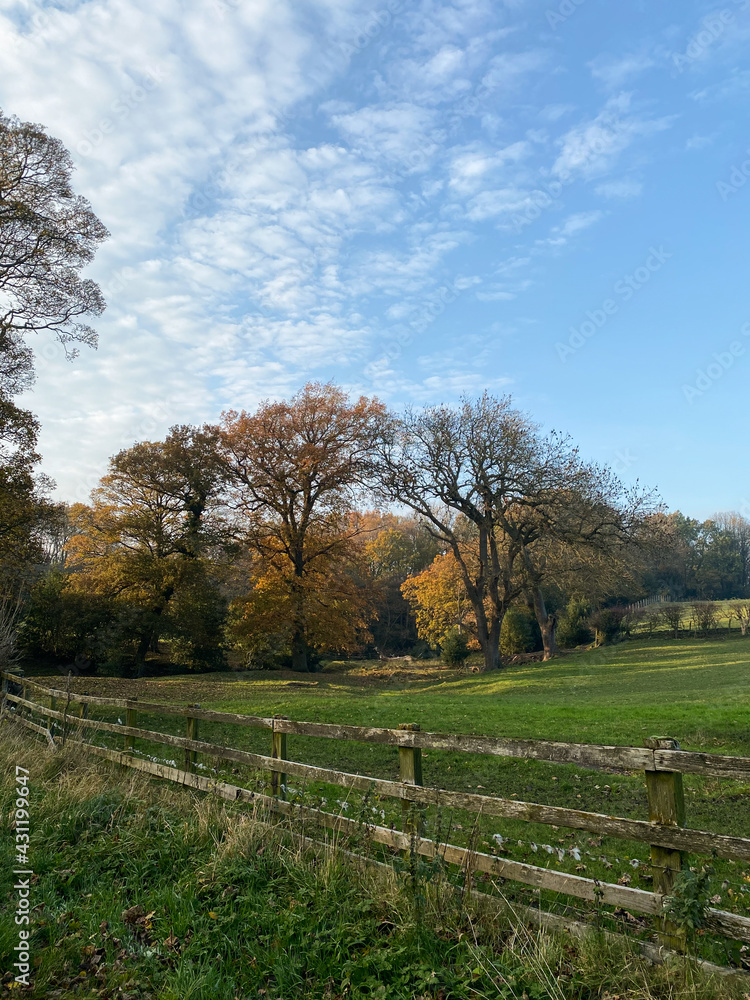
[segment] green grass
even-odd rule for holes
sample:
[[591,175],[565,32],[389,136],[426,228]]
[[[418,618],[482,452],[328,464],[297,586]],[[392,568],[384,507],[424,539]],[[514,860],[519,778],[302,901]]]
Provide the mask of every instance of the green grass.
[[520,923],[466,901],[459,879],[447,880],[439,870],[399,875],[353,865],[330,851],[302,849],[291,832],[266,826],[259,815],[89,759],[70,747],[55,752],[6,723],[0,741],[0,880],[0,952],[3,970],[9,969],[15,942],[11,816],[16,762],[31,768],[33,959],[33,987],[15,991],[6,973],[2,995],[24,995],[39,1000],[91,997],[124,1000],[292,1000],[387,998],[391,1000],[479,1000],[592,1000],[605,997],[634,1000],[739,1000],[743,989],[727,981],[707,980],[684,962],[650,968],[626,948],[599,939],[587,944],[529,933]]
[[[684,748],[750,756],[750,640],[734,634],[719,638],[638,640],[599,650],[571,654],[552,661],[509,667],[495,674],[457,674],[433,664],[332,664],[320,674],[231,674],[130,681],[77,677],[74,688],[107,694],[137,693],[141,700],[192,702],[227,710],[261,715],[284,714],[295,719],[381,726],[417,721],[424,730],[638,746],[649,735],[676,737]],[[423,754],[424,783],[642,819],[648,816],[643,773],[604,773],[573,766],[429,750]],[[460,844],[472,843],[487,852],[609,881],[627,879],[634,887],[651,888],[648,845],[516,822],[475,817],[459,811],[446,815],[427,810],[428,832]],[[695,828],[743,836],[750,834],[750,783],[686,776],[687,824]],[[294,760],[387,778],[398,777],[397,753],[393,747],[289,736],[289,756]],[[720,907],[750,916],[750,866],[721,861],[716,863],[711,889]],[[201,739],[268,754],[268,732],[201,722]],[[329,809],[344,799],[352,812],[361,808],[361,797],[319,784],[306,787],[299,778],[290,782],[306,801],[321,802]],[[205,756],[203,766],[238,784],[262,788],[265,778],[242,766],[222,765]],[[704,941],[701,954],[713,960],[740,962],[739,944]],[[399,802],[370,799],[366,805],[386,825],[400,822]],[[140,715],[141,727],[182,734],[182,719]],[[586,905],[547,895],[545,906],[586,917]],[[169,748],[139,741],[140,751],[181,764]],[[515,899],[532,902],[530,890],[511,887]],[[567,852],[563,859],[538,847],[544,845]],[[105,742],[119,747],[119,737],[106,737]],[[495,835],[505,838],[502,847],[496,846]]]

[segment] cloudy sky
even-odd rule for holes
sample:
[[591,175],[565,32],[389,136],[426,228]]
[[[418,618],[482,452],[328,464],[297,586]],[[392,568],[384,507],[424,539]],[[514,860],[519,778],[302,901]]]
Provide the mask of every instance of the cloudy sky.
[[77,166],[75,184],[112,233],[89,272],[104,288],[109,308],[97,324],[101,345],[70,363],[52,342],[37,340],[39,379],[29,403],[42,419],[44,464],[64,498],[85,500],[112,453],[138,440],[160,438],[174,423],[213,420],[223,411],[291,394],[308,379],[333,380],[396,405],[457,400],[463,392],[508,392],[546,428],[570,431],[587,457],[610,463],[627,479],[658,486],[667,504],[699,517],[720,509],[750,510],[746,433],[750,368],[749,226],[750,0],[611,3],[607,0],[164,0],[0,1],[0,108],[44,125],[68,145]]

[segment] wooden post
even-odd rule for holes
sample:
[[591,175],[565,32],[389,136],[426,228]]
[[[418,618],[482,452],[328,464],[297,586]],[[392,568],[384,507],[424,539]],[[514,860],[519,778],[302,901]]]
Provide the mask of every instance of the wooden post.
[[9,682],[7,677],[3,677],[2,684],[2,699],[0,702],[0,718],[2,718],[5,714],[7,703],[7,696],[9,688]]
[[[275,726],[272,735],[272,744],[271,757],[274,759],[283,760],[287,760],[287,733],[275,732]],[[286,793],[285,788],[287,780],[287,774],[275,771],[271,771],[271,794],[276,797],[286,799]],[[273,719],[286,720],[288,717],[281,715],[276,715]]]
[[[133,728],[137,728],[137,710],[134,708],[127,708],[126,713],[125,726]],[[125,750],[133,750],[135,746],[135,738],[131,735],[126,735],[124,739],[124,744]]]
[[[198,740],[198,719],[193,717],[188,716],[186,719],[186,738],[192,740]],[[196,768],[197,752],[193,750],[185,750],[185,770],[189,772],[195,772]],[[200,704],[196,704],[187,707],[200,708]]]
[[[399,776],[402,784],[423,785],[421,748],[415,748],[399,746]],[[414,804],[406,799],[402,799],[402,832],[421,834],[423,830],[423,817],[420,810],[417,814],[416,826],[412,821]],[[399,724],[398,729],[404,731],[419,732],[420,728],[419,724]]]
[[[650,822],[670,826],[684,827],[685,822],[685,810],[682,773],[668,771],[645,771]],[[665,896],[671,893],[677,875],[686,864],[686,853],[651,844],[651,860],[653,868],[653,891]],[[661,921],[660,941],[664,946],[680,951],[686,951],[685,933],[672,922],[663,917]],[[644,740],[644,747],[654,750],[680,750],[679,742],[672,738],[654,738]]]
[[[79,705],[79,717],[84,719],[88,718],[88,703],[81,702]],[[88,694],[88,692],[83,692],[84,696]]]
[[[57,721],[51,718],[48,718],[48,729],[50,733],[54,737],[57,727]],[[54,711],[57,710],[57,700],[55,696],[50,696],[49,701],[49,705],[50,709]],[[40,701],[42,700],[40,697]]]

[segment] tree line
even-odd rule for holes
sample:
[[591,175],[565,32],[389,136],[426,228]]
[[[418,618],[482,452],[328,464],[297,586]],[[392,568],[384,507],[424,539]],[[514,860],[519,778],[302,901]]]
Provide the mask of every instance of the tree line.
[[589,629],[602,642],[629,625],[620,609],[657,585],[698,582],[723,592],[741,547],[740,520],[726,518],[701,526],[659,508],[651,492],[625,486],[608,468],[585,461],[565,436],[544,433],[507,398],[490,395],[396,414],[373,398],[351,399],[338,385],[309,383],[290,400],[263,402],[254,412],[227,412],[216,425],[174,427],[162,442],[140,442],[114,456],[90,503],[60,507],[47,527],[46,560],[30,568],[18,638],[27,653],[83,668],[142,674],[148,661],[195,669],[222,668],[229,657],[250,667],[314,668],[322,656],[399,656],[448,649],[456,662],[471,648],[481,651],[486,669],[498,668],[505,657],[539,647],[547,658],[559,645],[584,643]]
[[30,335],[52,335],[74,356],[79,343],[95,348],[97,335],[87,322],[105,309],[101,290],[81,274],[108,233],[85,199],[73,192],[70,154],[40,126],[0,114],[0,657],[6,663],[19,652],[82,669],[141,673],[149,663],[212,670],[235,658],[251,666],[285,665],[310,670],[323,655],[423,655],[438,649],[455,663],[477,648],[489,670],[500,666],[502,658],[538,648],[549,658],[559,646],[607,640],[629,627],[623,607],[648,593],[707,599],[746,596],[750,582],[750,524],[738,514],[724,514],[702,523],[662,509],[651,492],[627,487],[606,467],[585,461],[567,436],[543,432],[507,398],[489,395],[395,414],[376,398],[351,399],[338,385],[310,383],[290,400],[263,402],[254,412],[226,412],[217,425],[173,427],[163,442],[138,442],[114,456],[89,504],[60,505],[51,499],[51,483],[37,472],[38,420],[18,402],[35,380]]

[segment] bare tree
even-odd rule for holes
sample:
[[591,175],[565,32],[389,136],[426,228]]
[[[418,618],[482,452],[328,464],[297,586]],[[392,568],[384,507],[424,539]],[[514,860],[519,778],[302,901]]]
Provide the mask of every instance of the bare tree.
[[[530,597],[543,635],[546,657],[555,652],[555,617],[547,612],[542,586],[553,564],[550,558],[551,543],[604,548],[623,536],[645,498],[630,497],[609,470],[583,463],[569,439],[554,433],[544,437],[526,416],[512,407],[509,397],[498,399],[486,393],[476,401],[464,399],[459,407],[438,406],[391,421],[378,452],[377,473],[388,499],[409,506],[423,518],[434,535],[454,552],[477,622],[477,635],[488,670],[500,666],[499,635],[504,615],[511,604],[523,591]],[[462,537],[468,523],[476,538],[469,559]]]
[[[500,665],[499,638],[503,618],[512,601],[525,591],[531,596],[549,650],[554,650],[554,619],[547,614],[541,586],[546,570],[545,558],[533,547],[541,538],[549,536],[556,524],[561,538],[572,532],[577,517],[579,535],[585,518],[571,510],[571,497],[584,497],[590,514],[602,485],[582,463],[567,438],[554,434],[544,437],[524,414],[512,408],[509,396],[498,399],[486,393],[476,401],[464,399],[459,407],[438,406],[391,421],[378,451],[377,472],[388,499],[409,506],[425,520],[433,534],[454,552],[477,622],[477,636],[489,670]],[[463,543],[467,523],[476,537],[471,560]],[[590,526],[591,537],[601,529]]]
[[746,636],[748,627],[750,624],[750,602],[736,602],[731,605],[731,609],[738,618],[739,623],[742,636]]

